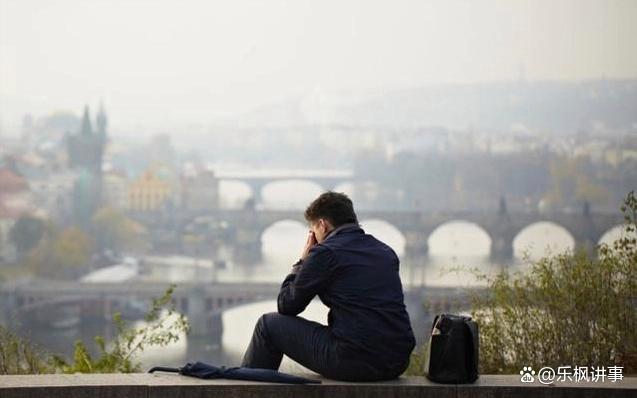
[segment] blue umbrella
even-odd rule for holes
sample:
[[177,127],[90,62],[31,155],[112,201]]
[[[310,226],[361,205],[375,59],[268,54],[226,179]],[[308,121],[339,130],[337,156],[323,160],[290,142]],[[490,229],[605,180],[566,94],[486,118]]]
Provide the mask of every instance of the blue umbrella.
[[221,378],[283,383],[293,384],[322,383],[320,380],[309,379],[289,374],[284,373],[271,369],[260,368],[215,366],[200,362],[188,363],[184,366],[179,368],[163,367],[160,366],[151,368],[148,372],[152,373],[155,371],[174,372],[183,375],[206,379],[214,379]]

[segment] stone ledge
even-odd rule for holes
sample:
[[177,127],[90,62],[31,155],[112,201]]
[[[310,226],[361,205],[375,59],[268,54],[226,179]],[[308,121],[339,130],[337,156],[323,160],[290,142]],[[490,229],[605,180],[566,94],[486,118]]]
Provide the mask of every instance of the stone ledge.
[[[203,380],[174,374],[158,373],[140,373],[136,374],[85,374],[63,375],[16,375],[0,376],[0,398],[49,397],[53,398],[96,397],[105,398],[222,397],[244,398],[261,397],[283,398],[290,397],[381,397],[386,398],[401,397],[464,398],[499,397],[614,397],[637,397],[637,377],[624,377],[622,381],[598,383],[587,382],[556,383],[552,386],[546,386],[539,383],[521,383],[518,375],[482,375],[476,383],[464,385],[449,385],[437,384],[419,376],[404,376],[392,381],[358,383],[338,381],[321,378],[323,384],[297,385],[223,379]],[[315,374],[303,375],[315,379]]]

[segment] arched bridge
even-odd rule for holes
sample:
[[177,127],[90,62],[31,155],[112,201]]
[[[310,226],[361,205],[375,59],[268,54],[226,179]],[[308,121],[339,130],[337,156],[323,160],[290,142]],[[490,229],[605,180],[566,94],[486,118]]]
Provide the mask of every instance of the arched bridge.
[[285,181],[304,181],[314,183],[323,190],[335,189],[340,184],[347,182],[351,182],[356,180],[355,173],[351,170],[268,170],[252,171],[219,171],[216,175],[220,181],[237,181],[247,185],[250,189],[254,203],[262,203],[263,190],[265,186],[271,183]]
[[[444,212],[392,211],[358,211],[359,220],[377,219],[389,223],[402,233],[405,238],[405,256],[409,258],[421,258],[428,253],[428,238],[439,226],[452,221],[464,221],[476,224],[488,234],[491,240],[490,257],[498,261],[510,259],[513,255],[513,240],[526,227],[538,222],[550,222],[563,227],[573,236],[576,248],[593,248],[605,233],[623,222],[623,217],[619,212],[615,214],[606,214],[594,213],[587,210],[580,213],[548,213],[528,212],[510,213],[502,209],[498,212],[454,211]],[[301,210],[221,210],[211,213],[183,214],[181,222],[184,226],[202,216],[218,220],[225,221],[234,232],[234,245],[238,254],[251,254],[260,259],[262,248],[261,238],[266,229],[278,221],[293,220],[306,224]]]
[[[49,322],[69,313],[63,309],[71,309],[76,316],[110,319],[113,313],[119,310],[128,303],[135,302],[151,303],[152,299],[161,297],[168,287],[168,283],[127,282],[123,283],[92,283],[49,281],[34,281],[24,284],[5,284],[0,287],[0,324],[11,325],[18,318],[25,318],[42,322]],[[179,283],[173,294],[173,301],[177,311],[188,316],[194,334],[207,335],[221,326],[221,312],[242,305],[262,301],[276,299],[280,288],[280,283]],[[421,312],[423,302],[433,311],[439,312],[468,306],[468,290],[464,288],[444,288],[429,287],[423,288],[405,289],[405,297],[407,305]]]

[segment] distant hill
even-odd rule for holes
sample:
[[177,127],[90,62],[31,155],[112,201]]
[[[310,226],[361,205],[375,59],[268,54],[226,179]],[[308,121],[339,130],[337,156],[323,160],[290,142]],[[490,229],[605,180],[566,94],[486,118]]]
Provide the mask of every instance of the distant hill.
[[392,91],[375,95],[350,96],[344,101],[338,94],[313,92],[306,96],[259,108],[240,117],[242,123],[254,125],[283,126],[294,126],[317,123],[350,125],[399,127],[404,126],[439,126],[451,128],[462,128],[489,129],[505,131],[517,125],[522,125],[533,130],[561,133],[574,132],[600,123],[610,128],[637,128],[637,80],[590,80],[578,82],[551,81],[466,84],[447,84]]

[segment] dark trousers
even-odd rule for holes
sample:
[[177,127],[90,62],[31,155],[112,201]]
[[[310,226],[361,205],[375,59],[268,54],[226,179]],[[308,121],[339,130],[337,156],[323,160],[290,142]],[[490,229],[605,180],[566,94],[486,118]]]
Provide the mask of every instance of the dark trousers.
[[384,369],[379,366],[375,366],[367,360],[350,355],[341,355],[338,347],[340,343],[332,335],[327,326],[298,316],[283,315],[276,312],[271,312],[263,315],[257,321],[251,341],[244,355],[241,366],[255,368],[265,368],[278,370],[284,354],[305,367],[325,377],[338,380],[355,381],[371,381],[395,379],[408,367],[408,358],[404,366],[394,369]]

